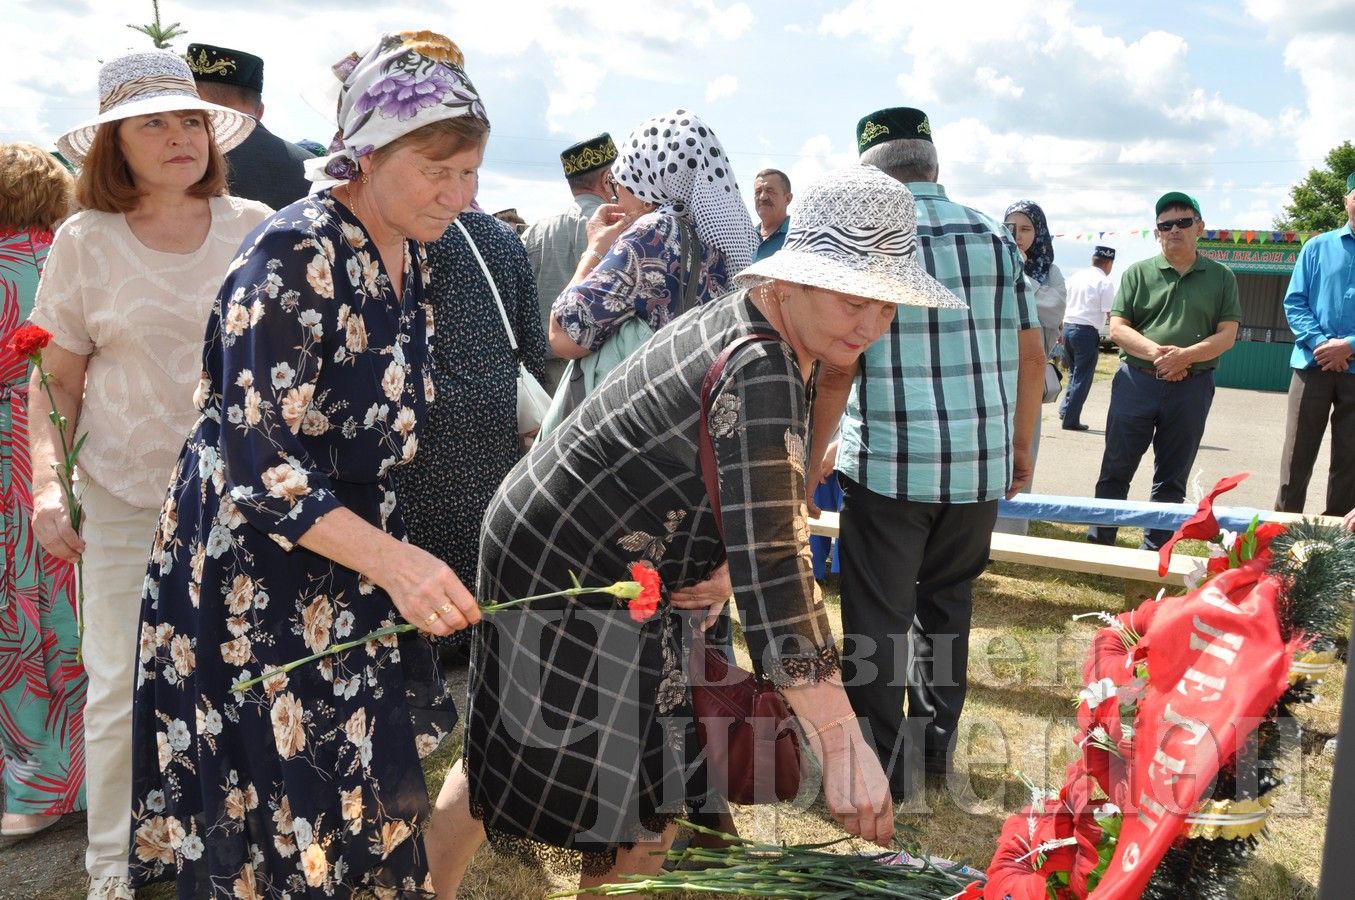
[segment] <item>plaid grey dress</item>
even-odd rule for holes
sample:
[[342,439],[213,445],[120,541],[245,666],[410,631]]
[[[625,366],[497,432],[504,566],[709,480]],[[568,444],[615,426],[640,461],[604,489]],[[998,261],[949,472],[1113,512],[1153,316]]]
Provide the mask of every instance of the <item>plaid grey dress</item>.
[[742,291],[681,315],[614,371],[578,410],[514,468],[489,504],[482,535],[478,595],[482,603],[569,588],[572,574],[586,587],[627,579],[630,564],[645,560],[658,569],[666,596],[657,616],[639,625],[607,595],[533,603],[488,618],[474,637],[465,757],[471,788],[471,808],[497,849],[539,855],[567,867],[582,853],[584,871],[605,871],[617,851],[703,802],[706,791],[694,737],[680,631],[682,620],[667,602],[667,591],[701,582],[728,556],[736,601],[756,670],[783,685],[823,680],[839,671],[839,660],[812,571],[806,514],[806,452],[809,407],[805,382],[787,344],[757,341],[733,355],[713,393],[710,424],[720,475],[725,544],[718,535],[700,471],[697,448],[701,382],[720,351],[740,335],[773,329]]

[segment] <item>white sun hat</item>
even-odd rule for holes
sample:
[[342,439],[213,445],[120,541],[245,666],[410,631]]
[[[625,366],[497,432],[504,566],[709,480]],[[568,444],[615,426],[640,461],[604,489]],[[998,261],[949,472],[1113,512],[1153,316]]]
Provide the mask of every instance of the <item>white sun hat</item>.
[[79,164],[88,152],[99,127],[108,122],[154,113],[201,109],[208,113],[218,147],[223,153],[235,147],[247,137],[255,126],[255,120],[249,116],[225,107],[205,102],[199,97],[191,71],[181,57],[166,51],[151,51],[125,55],[109,61],[99,69],[99,114],[63,135],[57,141],[58,148],[73,164]]
[[773,279],[782,280],[890,303],[939,308],[964,309],[968,306],[922,268],[916,260],[916,208],[913,194],[901,183],[872,166],[857,165],[825,175],[797,197],[796,208],[783,248],[743,270],[735,279],[736,286],[746,288]]

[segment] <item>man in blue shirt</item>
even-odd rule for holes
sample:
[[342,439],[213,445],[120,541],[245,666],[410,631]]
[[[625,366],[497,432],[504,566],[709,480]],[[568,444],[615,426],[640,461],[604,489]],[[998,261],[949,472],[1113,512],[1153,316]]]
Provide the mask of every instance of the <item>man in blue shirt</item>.
[[[1033,296],[1026,293],[1020,253],[1000,222],[951,200],[937,180],[939,166],[928,119],[919,109],[897,108],[873,112],[857,125],[860,160],[905,183],[917,201],[917,254],[925,269],[968,306],[941,310],[900,305],[889,331],[863,352],[842,420],[842,438],[836,461],[844,494],[840,546],[843,627],[848,646],[843,655],[843,681],[855,712],[865,720],[897,801],[914,796],[917,757],[929,774],[948,773],[965,694],[973,583],[986,567],[998,501],[1028,484],[1033,466],[1031,445],[1043,391],[1044,345]],[[820,383],[820,396],[831,390],[831,378]]]
[[753,260],[761,260],[782,248],[790,225],[787,209],[793,197],[789,178],[782,171],[768,168],[761,171],[755,176],[754,187],[755,210],[760,220],[760,243]]
[[1324,515],[1341,516],[1355,509],[1355,366],[1355,234],[1355,171],[1347,178],[1344,204],[1349,220],[1344,226],[1308,240],[1298,257],[1284,303],[1289,326],[1296,340],[1290,363],[1294,369],[1289,390],[1285,440],[1275,510],[1302,513],[1312,469],[1330,416],[1332,427],[1331,455]]

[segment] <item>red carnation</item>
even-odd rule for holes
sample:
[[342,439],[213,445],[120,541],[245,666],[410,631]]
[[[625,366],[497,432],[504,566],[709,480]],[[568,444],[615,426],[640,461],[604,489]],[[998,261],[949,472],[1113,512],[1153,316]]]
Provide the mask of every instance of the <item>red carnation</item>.
[[32,359],[39,355],[51,340],[52,336],[48,331],[30,322],[26,323],[14,331],[5,348],[23,358]]
[[630,565],[631,578],[641,586],[640,594],[628,603],[629,612],[632,619],[637,622],[645,622],[654,615],[660,602],[660,578],[658,572],[647,563],[637,562]]

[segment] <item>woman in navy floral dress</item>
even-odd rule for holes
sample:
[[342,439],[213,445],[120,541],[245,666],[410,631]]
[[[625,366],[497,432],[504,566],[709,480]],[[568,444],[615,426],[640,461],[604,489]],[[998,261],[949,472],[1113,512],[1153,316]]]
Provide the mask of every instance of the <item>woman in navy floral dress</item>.
[[[131,872],[137,885],[175,877],[180,897],[280,898],[348,896],[359,889],[383,897],[431,896],[423,834],[429,803],[419,761],[455,725],[456,708],[441,682],[411,698],[401,653],[392,636],[235,693],[231,685],[337,642],[407,619],[428,632],[444,635],[479,618],[472,598],[448,566],[407,542],[389,473],[413,458],[432,392],[428,353],[428,271],[421,242],[436,238],[471,200],[488,126],[451,41],[426,32],[387,36],[364,58],[341,62],[343,149],[327,161],[325,173],[348,181],[277,212],[247,238],[226,276],[208,325],[197,403],[202,415],[181,454],[152,550],[143,601],[134,721]],[[411,83],[430,99],[405,116],[392,88]]]

